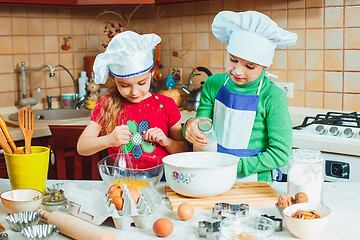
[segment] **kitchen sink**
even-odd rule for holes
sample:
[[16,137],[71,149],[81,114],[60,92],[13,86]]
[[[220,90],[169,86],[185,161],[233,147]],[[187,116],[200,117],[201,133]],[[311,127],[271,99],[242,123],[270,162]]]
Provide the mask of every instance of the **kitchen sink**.
[[[65,120],[89,117],[91,116],[91,112],[90,110],[80,109],[56,109],[52,110],[33,110],[35,121],[57,120]],[[18,121],[18,113],[14,113],[14,114],[9,115],[9,119],[14,121]]]

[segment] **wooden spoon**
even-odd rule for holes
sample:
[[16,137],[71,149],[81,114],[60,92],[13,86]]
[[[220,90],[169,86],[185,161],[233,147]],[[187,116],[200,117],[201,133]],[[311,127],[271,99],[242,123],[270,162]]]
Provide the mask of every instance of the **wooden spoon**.
[[11,148],[8,144],[6,139],[2,132],[0,132],[0,145],[4,150],[6,153],[10,154],[12,153],[12,149]]
[[34,115],[31,109],[27,107],[21,107],[18,113],[18,117],[19,125],[22,131],[24,137],[25,143],[25,154],[31,154],[31,141],[33,133],[34,126],[35,120]]

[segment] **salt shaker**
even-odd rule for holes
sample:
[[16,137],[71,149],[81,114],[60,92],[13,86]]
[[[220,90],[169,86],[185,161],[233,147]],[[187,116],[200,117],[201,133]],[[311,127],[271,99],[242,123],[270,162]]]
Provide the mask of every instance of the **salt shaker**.
[[322,195],[323,191],[324,173],[324,160],[321,156],[321,152],[317,150],[305,149],[294,149],[291,156],[288,160],[288,172],[287,193],[294,197],[296,193],[300,192],[304,192],[307,194],[309,202],[314,202],[323,203]]
[[193,147],[193,151],[202,151],[213,152],[217,152],[217,141],[213,126],[212,121],[211,123],[210,119],[203,118],[201,119],[200,119],[197,126],[198,126],[198,130],[203,134],[205,135],[205,136],[209,141],[208,145],[206,146],[201,146],[194,144]]

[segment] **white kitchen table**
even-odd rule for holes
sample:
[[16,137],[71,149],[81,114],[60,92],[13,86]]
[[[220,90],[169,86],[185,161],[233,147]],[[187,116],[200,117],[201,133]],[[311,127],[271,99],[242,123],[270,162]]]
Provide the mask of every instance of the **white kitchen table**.
[[[332,183],[325,183],[324,190],[324,203],[330,207],[332,211],[329,223],[325,231],[321,237],[315,238],[324,240],[337,239],[345,239],[350,240],[355,239],[359,239],[357,228],[359,226],[360,206],[359,202],[360,196],[360,182],[336,182]],[[163,239],[182,240],[203,239],[198,237],[198,221],[211,220],[211,210],[197,210],[192,218],[187,221],[182,221],[178,218],[177,213],[171,210],[169,202],[164,199],[162,205],[157,211],[152,214],[151,223],[147,229],[132,227],[126,230],[119,230],[115,228],[112,219],[108,218],[101,226],[115,233],[118,239],[161,239],[154,234],[152,230],[152,223],[159,218],[164,217],[168,218],[174,223],[174,229],[171,235]],[[23,239],[20,233],[12,231],[5,219],[7,215],[2,205],[0,211],[0,222],[5,228],[10,240]],[[250,214],[258,215],[265,214],[280,217],[278,210],[273,206],[258,208],[250,206]],[[100,181],[85,181],[73,180],[80,189],[102,188],[104,184]],[[282,232],[276,232],[267,239],[270,240],[295,239],[287,230],[285,224]],[[286,183],[279,183],[275,182],[270,184],[280,195],[286,193]],[[10,184],[8,179],[0,179],[0,192],[6,191],[11,189]],[[166,196],[164,187],[165,183],[161,181],[156,188],[161,196]],[[47,185],[50,186],[53,184],[61,182],[68,182],[65,180],[48,180]],[[65,236],[60,234],[57,239],[70,239]]]

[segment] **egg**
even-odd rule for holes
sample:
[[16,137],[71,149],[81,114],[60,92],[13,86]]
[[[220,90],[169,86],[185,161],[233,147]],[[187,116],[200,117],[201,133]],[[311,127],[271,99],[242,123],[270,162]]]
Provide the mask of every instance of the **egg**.
[[123,191],[121,188],[119,188],[115,190],[109,195],[109,199],[113,199],[115,197],[120,196],[121,198]]
[[173,224],[169,219],[165,218],[161,218],[157,220],[156,220],[153,225],[153,230],[155,234],[159,237],[166,237],[172,233],[173,229]]
[[118,196],[114,197],[111,201],[111,204],[112,202],[115,206],[117,210],[121,210],[123,206],[124,200],[122,197]]
[[190,203],[184,202],[178,207],[177,212],[178,215],[181,220],[185,221],[191,219],[194,214],[194,207]]
[[120,186],[118,184],[114,184],[110,186],[108,190],[107,194],[110,194],[114,191],[120,188]]
[[128,186],[128,189],[132,197],[136,204],[137,204],[141,195],[137,189],[136,187],[132,186]]

